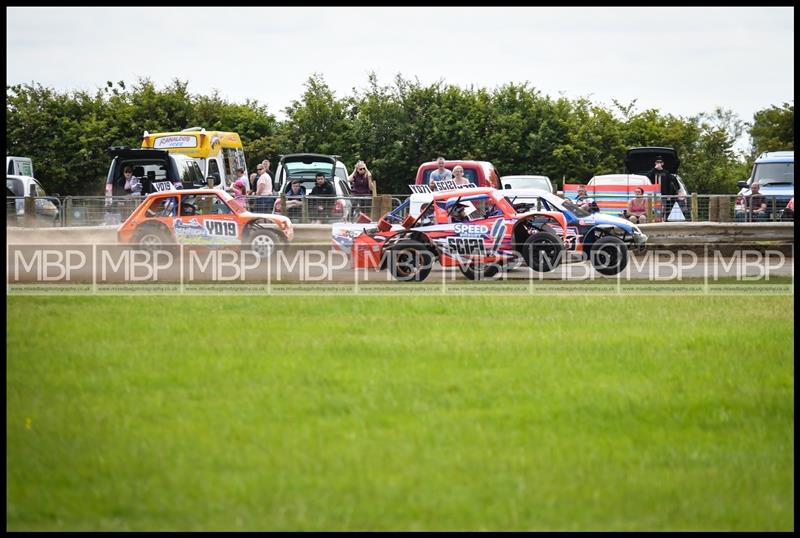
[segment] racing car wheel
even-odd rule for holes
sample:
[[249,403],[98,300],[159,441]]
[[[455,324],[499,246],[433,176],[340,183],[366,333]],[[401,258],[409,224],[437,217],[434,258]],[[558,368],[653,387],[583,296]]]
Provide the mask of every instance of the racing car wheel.
[[530,268],[538,272],[548,272],[553,270],[560,264],[564,248],[562,241],[556,234],[548,231],[539,231],[529,236],[522,245],[520,249],[523,258]]

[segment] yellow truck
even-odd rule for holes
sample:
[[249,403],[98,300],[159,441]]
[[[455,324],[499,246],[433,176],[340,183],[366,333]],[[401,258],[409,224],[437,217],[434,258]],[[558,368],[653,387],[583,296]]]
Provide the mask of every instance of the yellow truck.
[[218,131],[208,131],[200,127],[193,127],[176,132],[144,133],[141,147],[163,150],[173,153],[179,153],[190,157],[195,160],[206,178],[213,175],[215,188],[226,189],[236,180],[236,169],[240,167],[245,170],[245,177],[248,177],[243,146],[238,133]]

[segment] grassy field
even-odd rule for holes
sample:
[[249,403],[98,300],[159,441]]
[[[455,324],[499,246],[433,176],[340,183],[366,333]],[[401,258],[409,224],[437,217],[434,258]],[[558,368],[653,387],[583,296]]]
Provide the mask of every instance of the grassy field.
[[267,530],[691,529],[712,530],[790,530],[794,528],[793,297],[207,297],[7,297],[7,529],[110,530],[256,529]]

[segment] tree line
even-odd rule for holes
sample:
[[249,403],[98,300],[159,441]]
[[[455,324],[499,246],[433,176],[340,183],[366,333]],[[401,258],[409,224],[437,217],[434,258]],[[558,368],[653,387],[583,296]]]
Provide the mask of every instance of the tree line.
[[[691,191],[701,193],[735,193],[737,181],[747,178],[755,156],[766,150],[793,150],[793,102],[758,110],[751,122],[743,121],[730,111],[719,108],[687,118],[651,109],[637,111],[635,102],[603,106],[585,98],[551,98],[527,83],[508,83],[495,89],[458,87],[440,81],[427,85],[397,75],[391,84],[382,84],[370,73],[366,85],[345,96],[337,96],[318,73],[308,77],[303,95],[284,110],[287,119],[280,121],[255,99],[235,104],[218,95],[190,94],[187,81],[175,80],[160,90],[148,79],[140,79],[131,87],[110,81],[96,91],[57,91],[37,83],[7,85],[7,155],[32,157],[38,178],[49,192],[65,195],[101,195],[110,160],[106,148],[117,145],[140,147],[143,132],[174,131],[193,126],[240,133],[249,169],[266,157],[275,165],[280,154],[307,152],[338,154],[350,170],[357,160],[365,159],[382,193],[406,193],[420,163],[437,158],[490,160],[502,175],[543,174],[558,182],[585,183],[595,174],[622,173],[625,150],[638,146],[674,146],[681,159],[680,174]],[[752,152],[740,156],[733,147],[742,134],[750,135]]]

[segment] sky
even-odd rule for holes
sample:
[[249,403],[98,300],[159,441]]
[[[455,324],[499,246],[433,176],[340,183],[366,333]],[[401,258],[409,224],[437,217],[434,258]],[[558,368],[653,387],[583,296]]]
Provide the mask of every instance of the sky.
[[743,121],[751,121],[755,111],[794,100],[794,7],[649,8],[611,7],[449,7],[347,7],[105,8],[7,7],[7,84],[36,82],[60,90],[95,90],[109,81],[136,82],[137,77],[148,77],[160,88],[176,78],[188,81],[191,93],[209,94],[216,88],[222,97],[237,102],[255,99],[279,119],[284,119],[283,109],[301,97],[308,77],[318,72],[340,98],[366,86],[369,72],[375,72],[381,84],[391,84],[396,74],[428,84],[441,80],[446,83],[492,89],[510,82],[526,82],[550,97],[585,98],[610,107],[613,99],[627,105],[636,99],[635,112],[651,108],[681,116],[691,116],[720,107],[734,111]]

